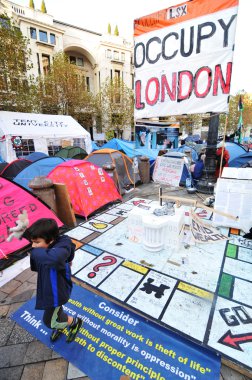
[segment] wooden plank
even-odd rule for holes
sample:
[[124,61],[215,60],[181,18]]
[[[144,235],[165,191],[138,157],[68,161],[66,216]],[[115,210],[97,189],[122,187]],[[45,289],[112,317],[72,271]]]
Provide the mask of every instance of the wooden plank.
[[77,224],[74,212],[72,207],[71,202],[67,188],[65,184],[58,183],[54,183],[54,187],[56,200],[57,211],[57,215],[59,218],[66,226],[73,227],[77,226]]
[[[240,365],[238,365],[224,358],[223,357],[221,361],[222,363],[221,370],[221,374],[224,380],[247,380],[252,379],[252,372],[248,371],[249,370],[245,369]],[[233,372],[236,371],[238,372]]]
[[162,195],[162,193],[159,197],[161,200],[164,199],[170,200],[181,203],[189,204],[195,207],[201,208],[221,215],[234,220],[237,220],[238,217],[209,207],[204,205],[205,204],[200,203],[196,200],[193,200],[175,196],[167,195]]

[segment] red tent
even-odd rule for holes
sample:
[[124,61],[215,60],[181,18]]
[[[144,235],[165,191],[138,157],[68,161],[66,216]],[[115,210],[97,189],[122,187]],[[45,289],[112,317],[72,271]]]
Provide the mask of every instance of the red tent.
[[113,180],[103,169],[89,162],[80,160],[69,160],[71,161],[64,162],[53,169],[47,176],[55,183],[65,183],[67,187],[73,208],[74,212],[79,215],[86,217],[103,206],[111,202],[122,199],[116,188]]
[[8,228],[16,226],[17,217],[23,210],[27,211],[29,221],[29,225],[41,218],[52,218],[56,220],[59,226],[63,225],[61,221],[56,216],[48,207],[29,192],[10,181],[0,177],[0,195],[1,193],[0,202],[0,259],[5,258],[9,254],[19,250],[30,243],[25,239],[17,240],[19,239],[14,239],[10,242],[6,241],[8,234]]

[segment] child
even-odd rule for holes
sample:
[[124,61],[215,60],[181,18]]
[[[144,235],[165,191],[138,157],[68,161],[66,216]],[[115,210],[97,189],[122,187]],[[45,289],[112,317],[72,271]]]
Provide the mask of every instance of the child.
[[69,333],[66,340],[68,342],[72,342],[77,334],[82,324],[82,319],[69,316],[64,312],[62,307],[70,298],[72,287],[70,264],[74,257],[74,252],[75,246],[67,235],[59,236],[59,230],[57,224],[54,219],[43,218],[38,220],[29,227],[24,234],[24,237],[31,241],[32,245],[32,250],[30,258],[31,271],[38,272],[36,304],[36,309],[44,310],[43,321],[47,327],[53,329],[50,339],[54,342],[61,334],[64,328],[69,327]]

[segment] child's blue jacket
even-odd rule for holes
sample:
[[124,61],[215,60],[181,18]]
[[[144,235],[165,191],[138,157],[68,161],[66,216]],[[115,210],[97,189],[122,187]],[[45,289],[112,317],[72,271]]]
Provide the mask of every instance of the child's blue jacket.
[[69,300],[71,293],[72,287],[70,263],[73,259],[75,246],[67,235],[62,235],[54,243],[47,248],[33,248],[31,253],[30,260],[31,270],[38,273],[37,286],[36,309],[40,309],[44,310],[53,307],[61,306]]

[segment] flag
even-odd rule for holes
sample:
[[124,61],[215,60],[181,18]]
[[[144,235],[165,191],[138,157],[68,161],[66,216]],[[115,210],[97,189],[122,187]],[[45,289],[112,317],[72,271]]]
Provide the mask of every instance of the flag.
[[242,101],[242,97],[240,95],[239,100],[238,107],[238,111],[243,111],[244,110],[244,106]]
[[242,133],[243,123],[242,113],[241,111],[238,123],[238,143],[241,144],[242,142],[242,135],[241,131]]
[[238,138],[238,143],[241,144],[242,142],[242,135],[243,121],[242,113],[244,109],[244,105],[243,104],[241,95],[240,94],[238,106],[238,110],[240,113],[240,115],[238,123],[238,128],[237,132]]

